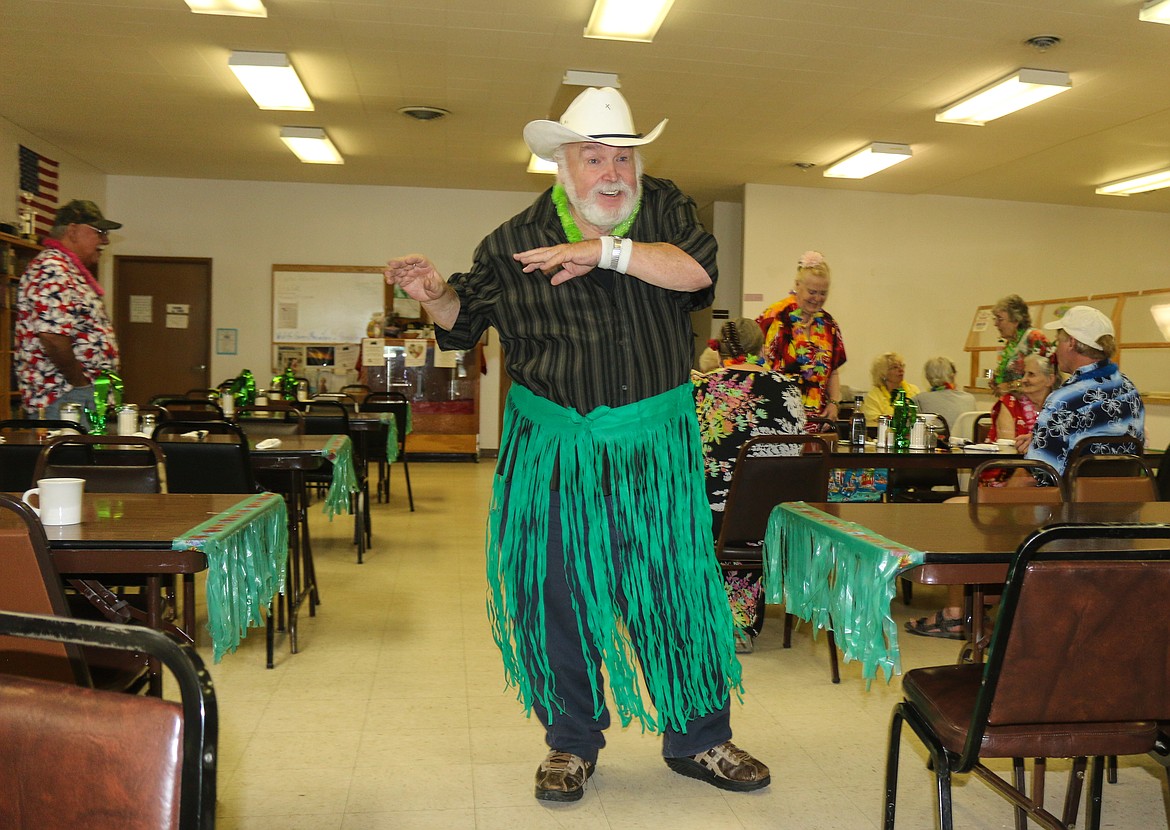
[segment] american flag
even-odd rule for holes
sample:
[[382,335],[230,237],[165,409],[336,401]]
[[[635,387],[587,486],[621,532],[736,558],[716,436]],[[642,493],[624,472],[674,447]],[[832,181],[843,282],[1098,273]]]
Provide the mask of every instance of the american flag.
[[48,158],[22,145],[19,148],[20,191],[20,210],[22,214],[26,207],[32,209],[34,216],[34,229],[37,237],[46,236],[51,228],[58,206],[58,189],[59,165],[57,161]]

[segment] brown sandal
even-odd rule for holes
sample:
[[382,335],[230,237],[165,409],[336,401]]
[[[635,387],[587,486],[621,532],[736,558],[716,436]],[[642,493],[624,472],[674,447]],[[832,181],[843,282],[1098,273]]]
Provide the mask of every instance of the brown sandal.
[[905,630],[909,633],[921,636],[958,640],[963,640],[967,639],[963,618],[947,618],[940,609],[933,617],[928,616],[905,622]]

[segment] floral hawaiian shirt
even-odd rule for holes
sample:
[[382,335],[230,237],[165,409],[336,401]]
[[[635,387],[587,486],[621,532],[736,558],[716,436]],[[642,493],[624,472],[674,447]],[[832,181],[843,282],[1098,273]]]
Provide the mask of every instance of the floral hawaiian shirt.
[[802,316],[794,293],[790,293],[787,298],[767,308],[757,320],[765,335],[764,354],[773,370],[796,376],[800,387],[805,409],[812,414],[819,414],[828,402],[824,399],[830,374],[846,362],[846,353],[840,328],[831,315],[824,311],[817,312],[807,325],[801,322]]
[[43,333],[64,335],[72,339],[74,354],[90,377],[102,371],[117,371],[119,364],[118,347],[111,323],[99,295],[86,279],[81,265],[66,249],[48,247],[32,260],[19,282],[15,334],[15,370],[26,411],[33,412],[52,403],[73,388],[44,353],[38,335]]

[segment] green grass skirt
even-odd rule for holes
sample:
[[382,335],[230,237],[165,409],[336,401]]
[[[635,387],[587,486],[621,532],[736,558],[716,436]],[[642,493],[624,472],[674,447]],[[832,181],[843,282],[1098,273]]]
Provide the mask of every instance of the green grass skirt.
[[[553,717],[563,710],[547,657],[543,600],[551,488],[556,471],[567,578],[573,597],[585,659],[590,641],[600,655],[622,725],[638,718],[645,729],[686,731],[686,723],[724,706],[730,689],[741,690],[741,668],[734,651],[732,618],[713,547],[710,506],[703,487],[702,450],[690,383],[651,398],[619,408],[600,407],[587,415],[559,406],[514,384],[507,399],[499,466],[494,482],[487,541],[488,610],[495,639],[503,655],[506,677],[528,710],[538,700]],[[614,551],[602,481],[606,458],[619,548]],[[596,717],[604,708],[603,690],[593,689]]]

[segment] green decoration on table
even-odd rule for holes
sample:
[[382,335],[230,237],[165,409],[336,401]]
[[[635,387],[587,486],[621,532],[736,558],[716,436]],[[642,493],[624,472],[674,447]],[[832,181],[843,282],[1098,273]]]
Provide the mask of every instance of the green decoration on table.
[[335,514],[349,510],[350,496],[360,491],[353,462],[353,443],[347,435],[334,435],[329,438],[320,454],[333,464],[332,480],[325,499],[323,510],[331,520]]
[[254,404],[256,396],[256,386],[254,377],[250,369],[244,369],[239,376],[232,381],[230,390],[237,407],[241,407]]
[[209,632],[212,640],[214,661],[218,664],[224,653],[235,651],[250,627],[258,627],[264,624],[263,615],[276,592],[284,592],[288,551],[287,508],[282,497],[269,493],[251,496],[173,541],[172,550],[201,550],[207,558],[208,572],[206,589]]
[[86,415],[90,423],[92,434],[105,435],[108,418],[111,392],[114,398],[114,411],[121,405],[123,397],[123,383],[120,376],[112,372],[107,371],[98,373],[93,380],[93,388],[94,407],[85,409]]
[[286,401],[296,401],[297,381],[296,377],[290,365],[286,367],[285,371],[280,375],[280,386],[283,396]]
[[859,660],[868,687],[880,668],[889,682],[893,674],[901,672],[897,625],[890,615],[890,603],[896,591],[896,576],[923,563],[923,553],[888,539],[860,525],[840,519],[802,502],[781,503],[772,512],[765,537],[764,578],[767,603],[784,604],[788,612],[811,623],[815,630],[832,628],[845,661]]

